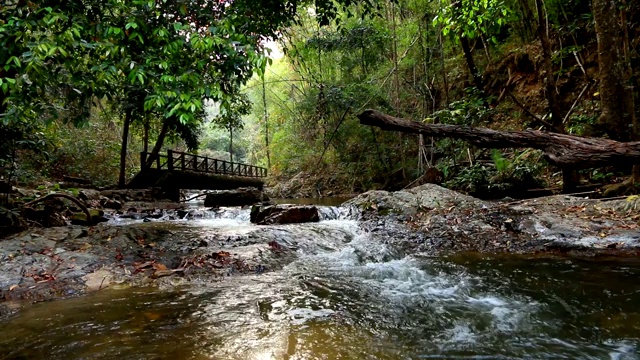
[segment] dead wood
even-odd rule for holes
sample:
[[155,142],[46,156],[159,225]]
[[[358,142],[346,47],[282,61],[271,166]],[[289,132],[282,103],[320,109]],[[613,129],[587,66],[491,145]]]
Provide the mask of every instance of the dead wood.
[[466,141],[480,148],[531,148],[541,150],[549,163],[562,167],[577,169],[608,166],[640,164],[640,142],[622,142],[601,138],[582,137],[536,130],[514,131],[500,131],[484,128],[457,125],[435,124],[429,124],[392,117],[378,111],[369,109],[358,115],[361,124],[378,127],[383,130],[420,134],[433,137],[458,139]]

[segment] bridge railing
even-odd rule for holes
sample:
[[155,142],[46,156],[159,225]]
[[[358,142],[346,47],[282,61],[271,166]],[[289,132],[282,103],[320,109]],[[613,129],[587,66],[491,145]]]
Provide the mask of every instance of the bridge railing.
[[155,156],[151,153],[145,152],[141,152],[141,164],[142,170],[149,169],[191,171],[227,175],[249,177],[267,177],[267,169],[265,168],[246,164],[238,163],[191,154],[176,151],[168,150],[166,155],[160,154]]

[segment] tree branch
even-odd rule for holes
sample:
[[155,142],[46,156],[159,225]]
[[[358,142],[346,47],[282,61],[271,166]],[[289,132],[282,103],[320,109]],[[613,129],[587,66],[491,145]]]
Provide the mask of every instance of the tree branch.
[[87,207],[83,204],[77,199],[69,195],[60,193],[53,193],[26,203],[22,206],[26,207],[57,197],[64,198],[71,201],[80,207],[87,217],[87,222],[89,225],[93,225],[93,221],[90,213]]

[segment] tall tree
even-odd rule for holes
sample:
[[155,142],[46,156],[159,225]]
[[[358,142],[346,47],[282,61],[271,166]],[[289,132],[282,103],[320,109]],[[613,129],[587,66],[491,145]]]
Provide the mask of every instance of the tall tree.
[[635,109],[632,89],[630,85],[630,76],[631,72],[629,63],[625,57],[623,48],[625,31],[620,21],[619,7],[621,3],[615,0],[593,0],[592,4],[597,36],[601,112],[598,122],[603,125],[609,137],[615,140],[627,141],[633,138],[631,130],[635,123]]
[[552,59],[551,44],[549,36],[549,31],[548,22],[545,9],[544,0],[535,0],[538,19],[537,33],[541,44],[542,52],[544,75],[543,80],[545,92],[545,97],[547,98],[549,110],[551,114],[551,123],[553,128],[548,130],[556,131],[560,133],[564,133],[563,119],[558,98],[556,83],[554,75]]
[[[89,0],[71,0],[63,2],[48,0],[37,2],[16,0],[5,2],[0,8],[0,44],[4,50],[0,54],[0,116],[5,125],[54,117],[62,106],[47,95],[65,90],[63,98],[83,102],[96,96],[124,104],[123,154],[126,154],[128,126],[150,114],[185,125],[200,122],[204,99],[223,100],[231,95],[251,77],[254,69],[264,57],[262,49],[265,38],[276,38],[279,29],[293,21],[301,0],[241,0],[205,1],[173,0],[159,2],[152,0],[108,0],[100,2]],[[320,22],[335,16],[336,4],[329,0],[316,0]],[[160,136],[153,151],[161,147],[164,136]],[[162,129],[170,130],[173,125],[167,124]]]

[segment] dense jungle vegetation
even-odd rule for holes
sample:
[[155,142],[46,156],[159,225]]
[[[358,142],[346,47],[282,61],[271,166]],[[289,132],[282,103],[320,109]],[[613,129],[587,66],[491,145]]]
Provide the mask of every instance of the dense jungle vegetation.
[[[0,161],[2,177],[24,185],[59,180],[65,175],[88,179],[97,185],[124,184],[140,168],[138,152],[174,148],[268,167],[277,194],[310,196],[359,192],[377,188],[399,189],[418,181],[442,181],[448,186],[481,196],[506,195],[525,189],[561,186],[563,170],[547,164],[540,151],[528,149],[480,149],[461,141],[387,132],[359,124],[356,115],[369,107],[403,119],[507,130],[535,129],[624,141],[635,140],[640,55],[640,6],[629,0],[533,0],[521,1],[507,0],[287,1],[89,0],[74,0],[66,2],[10,0],[0,6]],[[628,166],[564,170],[565,184],[618,182],[632,174],[631,161]]]

